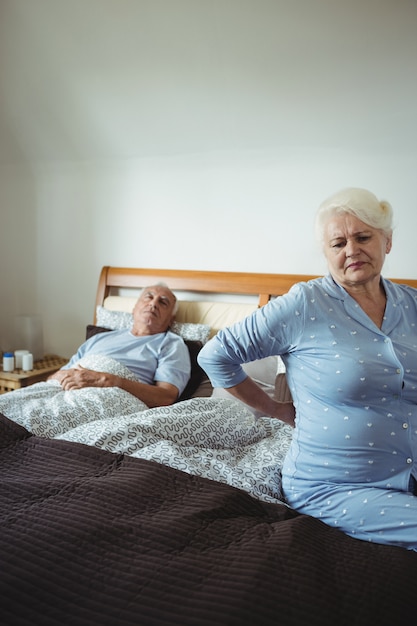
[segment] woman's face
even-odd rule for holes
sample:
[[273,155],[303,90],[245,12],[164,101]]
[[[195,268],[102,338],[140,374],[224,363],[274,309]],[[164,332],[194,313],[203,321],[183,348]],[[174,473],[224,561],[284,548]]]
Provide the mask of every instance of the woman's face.
[[388,237],[379,229],[374,228],[366,224],[350,213],[340,213],[332,216],[325,225],[324,234],[324,253],[326,257],[330,273],[337,282],[346,288],[363,285],[377,279],[378,282],[386,254],[390,252],[392,244],[392,236]]

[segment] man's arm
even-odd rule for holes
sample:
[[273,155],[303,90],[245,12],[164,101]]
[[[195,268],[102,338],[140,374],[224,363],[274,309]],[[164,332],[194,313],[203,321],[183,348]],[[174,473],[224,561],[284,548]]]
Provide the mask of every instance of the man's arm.
[[103,372],[98,372],[80,367],[76,367],[71,369],[63,369],[59,370],[50,376],[49,380],[54,379],[59,381],[65,391],[79,389],[86,387],[118,387],[132,394],[151,408],[158,406],[165,406],[173,404],[178,399],[179,391],[176,386],[166,382],[157,382],[154,384],[150,384],[129,380],[116,375]]

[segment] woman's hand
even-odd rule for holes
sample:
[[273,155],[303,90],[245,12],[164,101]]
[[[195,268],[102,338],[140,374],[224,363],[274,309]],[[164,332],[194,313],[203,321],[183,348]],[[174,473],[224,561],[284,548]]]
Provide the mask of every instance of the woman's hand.
[[288,402],[279,402],[275,401],[276,406],[276,410],[271,416],[271,417],[279,419],[293,427],[295,426],[295,408],[292,402],[286,401]]

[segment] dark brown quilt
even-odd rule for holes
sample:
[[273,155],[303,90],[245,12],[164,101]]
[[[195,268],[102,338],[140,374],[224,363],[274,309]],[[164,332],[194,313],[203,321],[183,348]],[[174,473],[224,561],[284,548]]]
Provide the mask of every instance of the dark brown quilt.
[[404,549],[365,543],[348,537],[315,519],[294,513],[283,505],[262,504],[243,491],[151,462],[114,454],[76,443],[38,438],[2,416],[0,420],[0,625],[5,626],[87,626],[168,625],[197,626],[292,625],[343,626],[400,625],[409,623],[408,614],[414,603],[417,578],[417,555]]

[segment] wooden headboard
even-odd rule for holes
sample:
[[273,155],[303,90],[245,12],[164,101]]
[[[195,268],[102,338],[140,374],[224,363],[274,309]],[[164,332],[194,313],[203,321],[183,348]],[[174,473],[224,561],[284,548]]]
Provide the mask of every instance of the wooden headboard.
[[[139,289],[158,282],[165,282],[173,291],[180,291],[218,294],[237,294],[257,297],[259,306],[263,306],[272,297],[284,294],[297,282],[309,280],[318,277],[314,275],[261,273],[228,272],[137,268],[128,268],[104,266],[101,271],[97,290],[96,305],[103,305],[105,298],[111,295],[112,289]],[[391,279],[395,282],[408,284],[417,289],[417,280],[409,279]]]
[[164,282],[174,291],[181,291],[205,293],[214,293],[248,295],[258,297],[258,307],[266,304],[271,297],[281,295],[287,292],[294,283],[311,279],[317,277],[310,275],[250,273],[160,269],[138,268],[125,268],[105,266],[101,269],[96,299],[96,305],[103,305],[104,299],[110,295],[112,289],[121,289],[126,288],[139,289],[158,282]]

